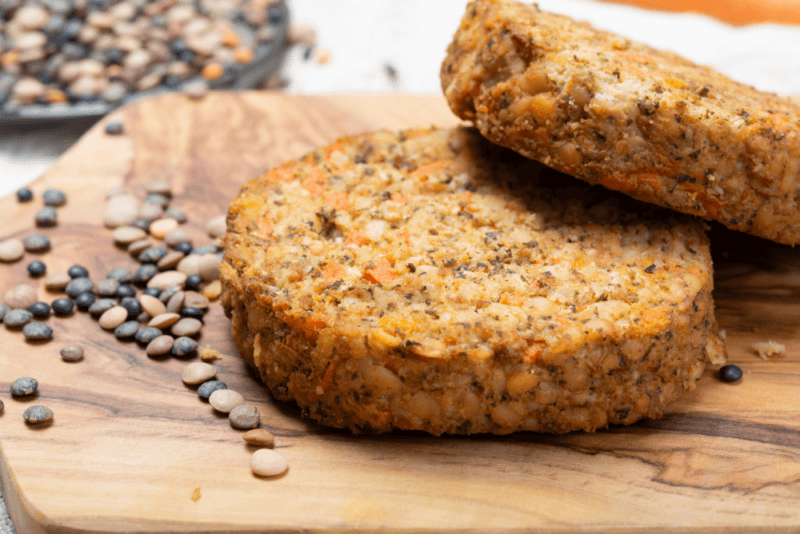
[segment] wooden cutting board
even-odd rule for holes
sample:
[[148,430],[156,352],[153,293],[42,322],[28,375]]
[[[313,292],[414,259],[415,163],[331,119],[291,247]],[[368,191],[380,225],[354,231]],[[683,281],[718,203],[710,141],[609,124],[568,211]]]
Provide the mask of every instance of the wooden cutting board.
[[[229,324],[217,304],[208,315],[200,343],[222,350],[218,376],[261,409],[263,425],[277,435],[277,447],[290,461],[289,473],[276,479],[259,479],[249,470],[250,445],[179,379],[184,360],[150,360],[136,343],[120,343],[85,314],[50,319],[56,339],[43,345],[26,344],[21,334],[0,327],[0,397],[6,404],[0,420],[3,491],[19,534],[98,532],[478,531],[595,532],[800,532],[800,251],[716,228],[712,234],[716,270],[716,301],[720,323],[727,331],[730,360],[743,368],[745,375],[740,384],[723,384],[709,369],[695,392],[685,397],[661,420],[587,434],[554,436],[522,433],[504,437],[432,437],[417,433],[357,437],[304,422],[294,406],[274,402],[236,355],[229,334]],[[191,215],[187,226],[198,244],[206,242],[204,221],[223,211],[242,183],[272,166],[344,134],[382,128],[456,124],[441,97],[383,96],[300,97],[262,93],[214,94],[197,103],[175,95],[147,101],[120,110],[93,128],[33,186],[37,201],[19,205],[14,198],[0,199],[0,239],[33,233],[32,219],[46,187],[60,187],[69,194],[69,203],[59,210],[59,227],[44,231],[53,239],[54,249],[42,257],[53,274],[81,262],[97,277],[117,265],[134,265],[128,256],[111,244],[111,233],[100,225],[105,189],[120,184],[141,197],[149,180],[170,180],[176,193],[173,204]],[[26,427],[20,414],[34,401],[54,409],[55,422],[43,430]],[[9,397],[8,384],[19,376],[33,376],[41,382],[38,400],[25,402]],[[770,339],[786,344],[788,354],[763,362],[749,346]],[[24,261],[0,267],[0,291],[27,279]],[[86,347],[85,361],[69,364],[60,360],[59,349],[76,342]],[[105,123],[123,120],[125,135],[104,135]],[[56,297],[41,290],[41,297],[49,301]],[[190,498],[199,487],[201,499]]]

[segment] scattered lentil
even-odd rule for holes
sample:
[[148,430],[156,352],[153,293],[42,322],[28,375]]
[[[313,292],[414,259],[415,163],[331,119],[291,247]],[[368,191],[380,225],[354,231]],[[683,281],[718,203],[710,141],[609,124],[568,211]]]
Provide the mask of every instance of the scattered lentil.
[[215,254],[211,253],[207,253],[201,257],[198,271],[203,280],[207,282],[210,282],[219,278],[220,274],[220,270],[221,258]]
[[31,312],[26,309],[11,309],[5,313],[4,322],[7,328],[21,328],[31,320],[33,316]]
[[148,326],[161,329],[165,329],[170,327],[176,323],[180,320],[180,316],[175,313],[162,313],[152,318],[148,325]]
[[[148,204],[152,204],[157,205],[162,208],[166,208],[169,202],[169,198],[165,195],[157,193],[149,193],[145,198],[143,202]],[[169,219],[170,221],[174,221],[173,219]]]
[[229,422],[233,428],[244,430],[258,427],[260,420],[260,415],[258,410],[255,406],[248,404],[242,404],[232,409],[229,413]]
[[152,242],[148,239],[144,239],[142,240],[136,241],[130,244],[127,249],[130,254],[137,256],[146,250],[152,247]]
[[151,223],[156,220],[162,218],[164,215],[164,210],[160,206],[153,204],[148,204],[144,203],[140,208],[137,214],[138,219],[143,219]]
[[205,287],[203,288],[202,293],[205,296],[210,300],[214,300],[220,296],[221,292],[221,280],[214,280]]
[[34,217],[35,222],[36,226],[41,227],[51,227],[57,225],[57,211],[52,207],[45,207],[38,211]]
[[74,309],[74,300],[67,298],[61,298],[54,300],[51,304],[52,310],[55,315],[62,316],[68,315],[72,313]]
[[147,232],[149,231],[150,221],[143,219],[137,218],[137,219],[133,221],[132,226],[133,226]]
[[136,320],[140,323],[144,325],[148,324],[151,319],[151,316],[147,313],[143,311],[137,318]]
[[146,190],[148,194],[154,193],[161,194],[166,196],[171,195],[171,187],[168,182],[159,180],[160,181],[153,181],[147,184]]
[[182,336],[191,337],[196,335],[201,331],[203,324],[200,320],[193,318],[182,318],[173,325],[170,331],[174,336],[178,337]]
[[[167,234],[170,231],[178,228],[178,223],[175,219],[169,218],[162,218],[152,222],[149,230],[151,235],[159,239],[163,239]],[[166,197],[159,195],[162,199],[167,200]]]
[[140,302],[136,298],[132,297],[126,297],[122,298],[120,304],[128,311],[128,315],[127,319],[132,320],[137,318],[141,315],[143,311]]
[[198,346],[197,342],[192,339],[188,337],[179,337],[175,339],[171,352],[174,356],[184,356],[189,355],[195,352]]
[[92,292],[86,292],[79,295],[75,298],[75,304],[78,309],[82,311],[87,311],[93,304],[97,298]]
[[105,127],[105,133],[108,135],[121,135],[124,129],[122,122],[109,122]]
[[188,219],[184,212],[178,209],[174,208],[169,208],[165,211],[164,216],[172,218],[177,220],[179,224],[185,223]]
[[227,389],[227,385],[223,382],[218,380],[209,380],[204,382],[199,386],[197,390],[198,396],[202,399],[207,401],[211,394],[215,391],[221,389]]
[[274,436],[268,431],[264,429],[253,429],[244,433],[243,438],[248,444],[260,447],[272,447],[274,444]]
[[130,285],[126,284],[120,284],[117,288],[115,292],[116,296],[121,299],[127,297],[135,297],[136,291],[134,287]]
[[166,307],[160,300],[153,296],[143,294],[140,298],[140,302],[142,307],[151,317],[155,317],[164,313],[166,313]]
[[22,331],[25,338],[31,341],[39,341],[50,340],[53,335],[53,329],[47,324],[40,322],[30,322],[23,327]]
[[128,245],[136,241],[141,240],[146,238],[147,232],[143,229],[132,226],[120,226],[114,230],[113,235],[114,242],[123,245]]
[[35,394],[38,388],[38,382],[36,379],[29,377],[22,377],[13,381],[10,387],[10,393],[15,396],[29,396]]
[[134,197],[122,194],[111,197],[107,203],[103,218],[105,226],[110,228],[114,228],[131,225],[137,219],[138,207],[138,200]]
[[99,317],[106,311],[114,307],[116,303],[113,299],[105,298],[96,301],[92,304],[90,306],[88,310],[90,314],[94,317]]
[[730,383],[735,382],[739,380],[743,377],[743,373],[740,367],[732,364],[729,364],[724,366],[719,369],[719,378],[724,382]]
[[165,255],[162,259],[157,262],[157,267],[161,270],[173,270],[178,264],[184,256],[184,253],[176,251],[172,251]]
[[49,189],[44,192],[42,197],[43,201],[46,206],[61,206],[65,204],[67,199],[65,193],[60,190],[56,189]]
[[46,264],[39,260],[35,260],[28,264],[27,269],[30,276],[35,277],[43,276],[46,272],[47,268]]
[[40,318],[49,316],[51,312],[51,306],[45,302],[39,301],[32,304],[28,309],[34,317]]
[[201,256],[194,254],[190,254],[182,259],[179,263],[176,268],[180,272],[181,272],[189,276],[194,275],[199,273],[199,271],[201,260]]
[[213,218],[206,224],[206,229],[210,237],[217,238],[225,235],[226,231],[226,215],[220,215]]
[[107,275],[107,279],[115,280],[121,284],[130,282],[132,278],[132,273],[130,269],[123,267],[116,267],[110,271]]
[[179,310],[179,314],[184,318],[188,318],[200,321],[204,318],[204,311],[199,308],[185,306]]
[[144,295],[151,296],[157,298],[160,296],[161,291],[157,288],[147,288],[143,290],[142,294]]
[[78,345],[71,345],[61,349],[60,353],[63,361],[72,362],[78,361],[82,359],[84,355],[84,350],[82,346]]
[[203,279],[200,274],[193,274],[188,276],[184,284],[184,288],[187,290],[195,290],[199,288],[203,281]]
[[193,249],[192,253],[200,256],[208,254],[215,254],[218,250],[216,245],[211,244],[202,245],[197,247]]
[[183,306],[185,298],[185,292],[179,290],[174,293],[170,298],[166,304],[166,311],[170,313],[178,313]]
[[166,271],[157,274],[150,279],[147,284],[147,287],[155,287],[162,290],[175,286],[182,286],[185,282],[187,277],[185,274],[178,271]]
[[203,362],[192,362],[185,366],[182,373],[182,379],[185,384],[190,385],[197,385],[212,379],[216,376],[216,367],[210,364]]
[[140,343],[144,344],[148,344],[156,338],[162,335],[161,330],[153,327],[146,326],[139,329],[135,336],[135,340]]
[[75,298],[84,293],[94,291],[95,285],[89,278],[83,277],[74,277],[66,287],[66,292],[68,296]]
[[25,237],[23,240],[23,245],[26,251],[31,252],[45,252],[51,249],[51,243],[49,237],[39,234],[36,234]]
[[[175,251],[184,253],[186,256],[192,252],[192,243],[187,240],[183,240],[185,241],[180,242],[173,247]],[[183,229],[178,229],[181,230]]]
[[36,290],[31,286],[24,284],[18,284],[6,292],[5,297],[5,301],[10,307],[15,308],[26,309],[28,308],[37,301],[37,297]]
[[95,289],[98,295],[105,297],[109,297],[116,296],[116,291],[120,284],[117,280],[113,279],[106,279],[102,280],[95,285]]
[[156,263],[169,253],[169,249],[164,246],[153,246],[146,249],[140,253],[137,259],[141,263]]
[[155,274],[158,273],[158,269],[155,265],[151,264],[146,264],[148,265],[143,265],[135,271],[132,280],[133,283],[139,285],[144,285],[148,284]]
[[251,457],[250,462],[250,466],[252,471],[255,475],[269,477],[280,475],[288,470],[288,460],[278,452],[268,448],[262,448],[255,451]]
[[[172,247],[177,251],[177,247],[183,243],[189,243],[189,252],[191,249],[191,238],[185,229],[178,227],[167,232],[163,239],[165,244]],[[185,249],[178,252],[189,253]],[[176,219],[168,219],[174,221]]]
[[53,418],[53,414],[52,410],[44,406],[38,405],[33,405],[26,409],[23,415],[25,422],[31,425],[36,425],[50,422]]
[[174,342],[174,338],[168,335],[160,335],[150,340],[146,348],[146,354],[149,356],[160,356],[168,354],[172,350]]
[[241,394],[235,391],[227,389],[221,389],[213,392],[209,397],[209,402],[214,409],[222,413],[229,413],[235,408],[244,404],[244,399]]
[[68,269],[67,273],[72,279],[81,278],[88,278],[90,274],[88,269],[85,267],[77,264],[72,266]]
[[51,275],[44,279],[44,284],[46,289],[55,291],[59,290],[63,290],[71,280],[71,279],[67,274],[63,273],[59,273]]
[[175,294],[181,290],[178,286],[172,286],[166,289],[161,292],[159,296],[159,300],[166,305],[172,297]]
[[11,309],[9,305],[4,303],[0,303],[0,322],[3,322],[6,314]]
[[138,330],[140,326],[138,322],[139,321],[131,320],[122,323],[115,328],[114,333],[115,337],[119,339],[128,339],[134,336]]
[[106,330],[113,330],[125,322],[128,313],[126,309],[121,306],[114,306],[103,313],[99,320],[99,325]]
[[23,244],[19,239],[10,238],[0,242],[0,262],[15,262],[24,256],[24,248]]
[[19,188],[16,193],[18,202],[30,202],[33,198],[33,192],[28,188]]

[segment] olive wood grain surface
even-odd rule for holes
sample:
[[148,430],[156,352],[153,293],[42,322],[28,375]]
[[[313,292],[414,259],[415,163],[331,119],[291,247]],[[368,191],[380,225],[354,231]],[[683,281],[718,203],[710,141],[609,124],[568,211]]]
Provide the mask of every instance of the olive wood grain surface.
[[[742,366],[745,376],[739,384],[724,384],[708,369],[696,390],[674,405],[663,419],[589,434],[432,437],[417,433],[357,437],[303,421],[294,406],[273,401],[236,355],[222,309],[214,303],[200,341],[222,351],[218,376],[262,410],[262,425],[276,433],[277,449],[289,459],[289,472],[276,479],[259,479],[248,469],[252,447],[179,379],[185,360],[151,360],[136,343],[119,343],[85,314],[49,319],[56,337],[48,344],[26,344],[21,334],[0,326],[0,397],[6,404],[0,423],[3,492],[20,534],[98,532],[286,532],[290,531],[497,532],[800,532],[800,337],[800,250],[713,228],[719,322],[727,330],[730,361]],[[53,239],[53,250],[42,256],[52,274],[78,262],[87,266],[95,279],[117,265],[134,265],[129,257],[111,244],[111,232],[100,225],[106,188],[122,184],[141,198],[147,181],[170,180],[175,192],[174,206],[187,210],[196,244],[205,243],[204,221],[223,211],[242,183],[270,167],[343,135],[372,129],[457,124],[441,97],[379,96],[299,97],[254,93],[214,94],[197,103],[172,95],[123,108],[96,125],[33,186],[37,201],[20,205],[12,197],[0,199],[0,238],[33,234],[32,220],[44,189],[53,185],[67,191],[70,202],[59,210],[60,226],[43,231]],[[41,430],[26,427],[20,414],[34,401],[54,409],[55,423]],[[7,394],[11,380],[31,375],[41,382],[38,399],[19,401]],[[787,344],[788,354],[763,362],[750,348],[751,343],[769,339]],[[26,280],[26,259],[0,268],[0,291]],[[77,342],[86,347],[85,361],[69,364],[59,358],[60,347]],[[122,119],[126,134],[115,137],[103,134],[104,124]],[[197,487],[203,496],[195,503],[190,496]],[[49,301],[56,297],[40,289],[41,297]]]

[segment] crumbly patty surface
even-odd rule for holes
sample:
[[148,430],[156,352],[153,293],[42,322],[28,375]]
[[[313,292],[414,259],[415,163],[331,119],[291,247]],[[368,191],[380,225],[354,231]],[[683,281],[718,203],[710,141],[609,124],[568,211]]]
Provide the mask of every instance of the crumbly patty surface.
[[667,404],[694,387],[704,368],[704,355],[716,361],[725,358],[713,314],[711,261],[707,239],[698,221],[576,180],[484,140],[474,128],[377,133],[348,138],[272,170],[247,184],[230,206],[222,274],[223,299],[240,351],[279,400],[295,400],[309,418],[357,432],[385,432],[397,428],[440,433],[588,430],[660,415]]
[[729,227],[790,245],[800,242],[800,104],[735,82],[710,69],[694,64],[674,54],[647,47],[564,17],[539,11],[537,7],[508,0],[478,0],[469,4],[442,66],[441,81],[447,100],[457,116],[473,121],[487,138],[571,175],[617,190],[639,199],[720,222]]

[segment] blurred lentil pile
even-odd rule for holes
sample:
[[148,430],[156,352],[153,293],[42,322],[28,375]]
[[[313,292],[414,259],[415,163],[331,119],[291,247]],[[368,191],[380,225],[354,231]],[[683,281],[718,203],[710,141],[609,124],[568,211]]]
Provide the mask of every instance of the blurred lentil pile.
[[[268,57],[283,53],[288,14],[284,2],[276,0],[0,0],[0,115],[13,115],[30,106],[60,107],[97,103],[114,106],[145,92],[183,90],[194,96],[202,95],[208,88],[251,87],[263,82],[272,72],[256,68]],[[279,66],[279,60],[269,64],[273,70]]]

